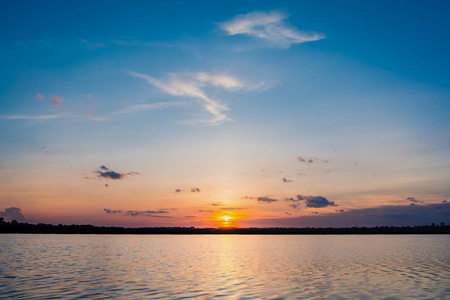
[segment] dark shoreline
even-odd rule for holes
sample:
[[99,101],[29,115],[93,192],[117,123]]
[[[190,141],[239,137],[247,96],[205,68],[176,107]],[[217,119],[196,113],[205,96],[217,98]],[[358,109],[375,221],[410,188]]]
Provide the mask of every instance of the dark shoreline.
[[7,233],[40,234],[254,234],[281,235],[285,234],[292,235],[348,235],[355,234],[359,235],[382,234],[450,234],[450,225],[445,225],[444,223],[410,227],[411,226],[398,227],[388,226],[366,227],[336,228],[283,228],[279,227],[271,228],[207,228],[181,227],[141,227],[135,228],[111,227],[88,225],[56,225],[39,223],[39,224],[20,223],[15,221],[9,222],[0,221],[0,234]]

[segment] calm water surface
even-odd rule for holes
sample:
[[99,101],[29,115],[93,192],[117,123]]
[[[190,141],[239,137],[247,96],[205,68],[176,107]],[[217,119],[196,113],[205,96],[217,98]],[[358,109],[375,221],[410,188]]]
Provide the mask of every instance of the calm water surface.
[[59,298],[82,299],[186,299],[191,298],[252,299],[295,299],[316,298],[339,299],[450,299],[450,235],[429,236],[421,235],[393,236],[311,236],[291,235],[281,236],[259,235],[68,235],[4,235],[0,236],[0,299],[55,299]]

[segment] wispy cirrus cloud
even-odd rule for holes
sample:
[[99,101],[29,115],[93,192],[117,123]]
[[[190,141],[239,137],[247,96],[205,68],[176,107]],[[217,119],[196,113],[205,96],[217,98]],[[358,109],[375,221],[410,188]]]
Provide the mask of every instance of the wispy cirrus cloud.
[[220,101],[208,95],[204,89],[209,86],[219,87],[229,91],[244,90],[255,90],[265,88],[265,83],[254,84],[244,82],[232,76],[221,74],[213,74],[205,72],[193,73],[183,73],[173,74],[162,80],[157,79],[145,74],[130,71],[129,73],[133,76],[141,78],[145,80],[150,84],[156,87],[161,91],[169,95],[183,97],[198,99],[202,101],[203,109],[213,116],[207,119],[203,118],[193,119],[184,122],[188,124],[219,125],[232,119],[227,116],[226,111],[229,110],[227,105],[220,103]]
[[128,106],[120,110],[113,112],[106,116],[107,119],[111,119],[119,115],[131,114],[150,110],[169,108],[168,107],[184,106],[186,104],[183,102],[156,102],[158,103],[137,104]]
[[50,115],[14,115],[0,117],[3,119],[12,120],[41,120],[58,119],[65,118],[65,116],[60,114],[52,114]]
[[245,14],[237,15],[232,19],[223,23],[219,23],[219,27],[230,35],[245,35],[262,40],[269,46],[283,48],[289,48],[291,45],[296,44],[324,39],[325,35],[312,32],[309,33],[301,31],[283,21],[289,16],[281,12],[274,11],[268,12],[255,11]]

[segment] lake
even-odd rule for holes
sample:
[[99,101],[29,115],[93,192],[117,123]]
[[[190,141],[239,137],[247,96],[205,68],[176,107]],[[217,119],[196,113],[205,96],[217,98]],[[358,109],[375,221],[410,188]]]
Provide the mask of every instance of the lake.
[[312,299],[316,298],[339,299],[450,299],[450,235],[250,235],[55,235],[1,234],[0,239],[0,299],[53,299],[57,298],[80,299],[190,299]]

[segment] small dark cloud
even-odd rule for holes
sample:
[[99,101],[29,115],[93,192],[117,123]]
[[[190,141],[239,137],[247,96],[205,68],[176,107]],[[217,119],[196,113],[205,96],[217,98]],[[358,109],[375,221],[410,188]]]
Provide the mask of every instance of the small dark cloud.
[[209,203],[213,206],[222,206],[223,205],[222,202],[218,202],[214,203]]
[[286,215],[293,215],[289,212],[285,212]]
[[283,179],[282,177],[282,181],[285,183],[288,183],[293,181],[291,180],[290,180],[284,177]]
[[413,197],[407,197],[406,200],[414,203],[418,203],[421,202]]
[[292,203],[294,204],[291,204],[288,206],[294,209],[299,209],[300,208],[300,204],[296,203]]
[[241,198],[241,199],[245,199],[248,200],[252,199],[256,199],[256,197],[244,196],[242,197]]
[[196,216],[183,216],[186,218],[196,218]]
[[277,199],[273,199],[268,197],[259,197],[258,196],[257,201],[262,202],[269,203],[273,202],[277,202],[278,201]]
[[22,213],[21,209],[17,207],[9,207],[11,208],[6,208],[5,207],[4,212],[0,212],[0,216],[2,219],[3,217],[5,221],[9,222],[13,220],[15,220],[19,222],[25,222],[27,221],[25,217]]
[[105,184],[105,187],[109,187],[109,185],[107,184]]
[[215,211],[213,210],[205,210],[199,209],[198,212],[205,213],[212,213]]
[[179,193],[183,191],[181,189],[177,189],[176,188],[175,193]]
[[290,197],[286,197],[284,200],[286,201],[297,202],[305,200],[302,195],[298,195],[294,198]]
[[105,178],[115,180],[119,180],[124,178],[128,176],[139,175],[139,173],[137,172],[131,171],[126,173],[116,172],[110,169],[104,165],[99,166],[99,170],[96,170],[96,172],[100,178]]
[[330,201],[324,197],[320,196],[311,196],[297,195],[296,198],[285,198],[286,202],[287,201],[295,202],[304,201],[306,208],[321,208],[331,206],[338,206],[332,201]]
[[328,159],[320,159],[316,157],[309,157],[311,158],[299,156],[297,157],[297,161],[304,163],[311,164],[317,162],[326,164],[329,163],[330,160]]
[[447,200],[443,200],[442,203],[447,203]]
[[309,208],[321,208],[331,206],[338,206],[332,201],[330,201],[324,197],[320,196],[308,196],[305,200],[306,207]]
[[315,161],[311,158],[305,158],[301,156],[298,156],[297,159],[299,162],[306,163],[311,163]]
[[202,191],[198,188],[191,188],[191,192],[194,193]]
[[104,209],[105,213],[109,214],[113,214],[122,213],[122,211],[120,210],[114,210],[106,209],[106,208]]
[[313,211],[315,212],[311,212],[311,213],[316,215],[320,213]]

